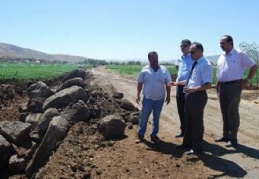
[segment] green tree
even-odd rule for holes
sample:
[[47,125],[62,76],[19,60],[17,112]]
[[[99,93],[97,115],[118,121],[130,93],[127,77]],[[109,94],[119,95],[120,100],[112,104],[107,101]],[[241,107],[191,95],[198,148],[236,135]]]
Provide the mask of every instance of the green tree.
[[[259,65],[259,48],[258,44],[257,44],[254,42],[250,44],[245,42],[243,42],[239,44],[240,49],[244,51],[250,58],[254,60],[257,65]],[[255,74],[256,80],[256,85],[258,88],[259,82],[259,74],[257,69],[256,72],[256,76]]]

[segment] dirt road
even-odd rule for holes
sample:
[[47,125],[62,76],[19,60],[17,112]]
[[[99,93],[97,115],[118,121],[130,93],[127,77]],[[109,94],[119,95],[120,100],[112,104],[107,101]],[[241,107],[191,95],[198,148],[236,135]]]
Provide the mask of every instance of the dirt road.
[[[240,113],[241,123],[238,135],[238,139],[239,145],[235,148],[226,148],[224,143],[215,143],[214,139],[222,134],[222,122],[218,99],[214,91],[216,89],[212,89],[208,91],[209,100],[205,108],[204,120],[205,126],[204,144],[205,154],[199,157],[199,162],[197,162],[190,167],[182,168],[179,172],[185,169],[187,170],[181,174],[174,175],[180,177],[201,177],[216,178],[220,177],[227,178],[258,178],[259,174],[259,131],[258,133],[259,125],[259,105],[256,100],[249,101],[245,100],[242,100],[240,106]],[[98,68],[93,68],[92,71],[95,77],[93,82],[101,86],[109,92],[119,91],[124,93],[125,98],[132,102],[133,104],[141,109],[141,106],[135,102],[136,96],[136,79],[131,78],[109,72],[102,67]],[[171,102],[169,105],[165,105],[162,112],[159,136],[165,141],[174,145],[172,153],[176,150],[175,146],[181,144],[182,139],[174,138],[174,135],[179,132],[179,122],[175,99],[175,88],[173,87],[171,91]],[[187,161],[191,159],[183,154],[180,160]],[[137,149],[145,148],[145,144],[141,145],[135,144]],[[201,174],[198,176],[192,174],[192,170],[189,174],[190,169]]]

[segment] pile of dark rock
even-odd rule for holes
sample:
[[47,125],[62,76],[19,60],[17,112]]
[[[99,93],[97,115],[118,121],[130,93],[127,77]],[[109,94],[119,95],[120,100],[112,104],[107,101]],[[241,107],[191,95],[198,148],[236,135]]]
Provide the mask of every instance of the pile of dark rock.
[[90,85],[90,81],[94,78],[90,71],[80,70],[74,70],[62,79],[59,84],[51,87],[40,81],[31,85],[27,90],[27,94],[29,98],[28,102],[21,104],[19,110],[21,118],[13,121],[0,121],[0,169],[8,169],[10,175],[20,173],[24,173],[30,178],[36,174],[40,168],[48,162],[49,158],[62,142],[70,128],[74,124],[78,122],[84,122],[92,124],[97,124],[99,132],[103,135],[105,139],[109,139],[118,138],[124,135],[125,126],[138,123],[139,110],[131,103],[127,100],[123,98],[123,93],[117,92],[112,95],[107,94],[101,87],[94,85]]
[[15,94],[15,90],[8,85],[2,84],[0,84],[0,108],[1,110],[4,106],[8,106],[8,102],[7,101],[14,98]]

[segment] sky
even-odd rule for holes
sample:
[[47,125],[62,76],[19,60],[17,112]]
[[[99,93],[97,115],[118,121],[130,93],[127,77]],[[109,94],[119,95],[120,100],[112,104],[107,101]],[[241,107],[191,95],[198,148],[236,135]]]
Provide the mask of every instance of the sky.
[[108,60],[147,60],[147,54],[151,51],[157,51],[159,56],[159,60],[166,61],[177,58],[182,54],[179,47],[181,40],[186,39],[199,42],[203,44],[205,56],[216,55],[222,53],[219,44],[220,38],[224,35],[232,35],[236,49],[241,42],[252,43],[259,43],[259,0],[253,0],[248,1],[242,0],[142,0],[6,0],[0,2],[0,42],[10,44],[51,54],[63,54],[80,56],[97,59]]

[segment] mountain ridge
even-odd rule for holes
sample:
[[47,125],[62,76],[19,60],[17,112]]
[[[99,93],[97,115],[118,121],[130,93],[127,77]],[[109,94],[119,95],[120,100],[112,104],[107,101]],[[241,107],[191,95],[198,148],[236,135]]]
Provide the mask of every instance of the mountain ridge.
[[77,62],[83,61],[89,59],[89,58],[78,56],[69,55],[63,54],[48,54],[44,52],[39,51],[27,48],[25,48],[10,44],[0,42],[0,57],[6,57],[25,58],[34,58],[38,60],[55,61]]
[[[10,44],[0,42],[0,57],[5,57],[24,58],[33,58],[38,60],[51,61],[58,61],[62,62],[64,61],[72,63],[86,61],[84,60],[89,60],[89,58],[80,56],[69,55],[65,54],[50,54],[43,52],[35,50],[29,48],[25,48]],[[212,62],[214,64],[216,64],[218,59],[219,55],[215,55],[211,56],[206,56],[206,58]],[[174,63],[176,59],[171,59],[173,60],[163,60],[160,62],[167,63],[174,64]],[[142,60],[145,61],[147,60]]]

